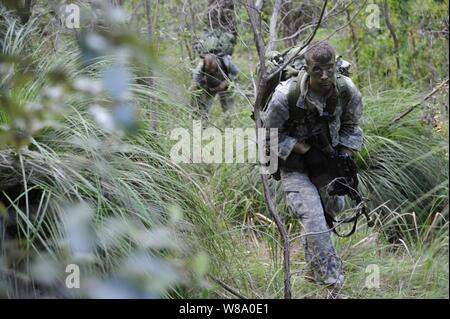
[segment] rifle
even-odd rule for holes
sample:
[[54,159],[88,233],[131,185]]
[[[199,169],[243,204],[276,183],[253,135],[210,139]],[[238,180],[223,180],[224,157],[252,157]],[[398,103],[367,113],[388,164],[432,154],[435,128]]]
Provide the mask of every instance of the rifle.
[[[340,237],[347,237],[352,235],[356,229],[358,218],[362,215],[366,217],[368,227],[372,227],[374,223],[367,212],[365,203],[358,189],[358,183],[357,166],[353,158],[347,154],[340,154],[331,146],[328,128],[328,122],[326,118],[322,116],[322,126],[320,131],[315,135],[310,138],[308,142],[316,146],[326,155],[327,161],[324,165],[326,172],[317,174],[317,171],[309,170],[310,178],[313,183],[318,187],[324,186],[324,184],[328,184],[328,195],[333,196],[337,195],[342,196],[348,195],[355,203],[358,211],[352,216],[339,220],[335,220],[330,214],[326,212],[326,206],[322,203],[323,208],[327,224],[334,233]],[[343,235],[337,232],[334,222],[338,225],[345,223],[353,223],[351,231],[347,234]]]
[[[342,196],[347,195],[355,202],[357,209],[357,213],[349,217],[342,220],[335,220],[332,216],[325,212],[325,215],[327,223],[339,237],[346,237],[350,236],[355,232],[358,219],[361,215],[364,215],[367,221],[368,228],[374,226],[374,221],[372,220],[367,212],[365,203],[358,189],[358,184],[357,167],[355,162],[351,156],[347,154],[340,154],[331,158],[329,164],[331,176],[334,177],[330,186],[328,193],[331,197],[337,195]],[[334,223],[350,223],[354,222],[351,230],[348,234],[344,235],[339,234],[334,227]]]

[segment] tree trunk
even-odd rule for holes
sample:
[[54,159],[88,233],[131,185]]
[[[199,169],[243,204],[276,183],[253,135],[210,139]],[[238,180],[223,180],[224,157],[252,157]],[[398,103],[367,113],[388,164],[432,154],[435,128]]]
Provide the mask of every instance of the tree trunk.
[[270,40],[267,49],[267,51],[272,51],[276,49],[277,33],[278,27],[277,29],[278,16],[281,8],[282,0],[275,0],[274,7],[273,5],[273,10],[270,22],[269,34]]
[[205,23],[209,29],[220,30],[231,33],[237,36],[237,31],[235,17],[235,9],[233,0],[208,0],[208,10]]
[[147,27],[148,39],[149,43],[152,43],[153,31],[153,24],[151,12],[151,5],[150,0],[146,0],[145,4],[147,23]]
[[[146,16],[147,20],[147,24],[148,40],[150,45],[153,45],[153,32],[154,30],[153,25],[153,21],[151,11],[151,2],[150,0],[146,0],[145,2]],[[152,111],[152,128],[156,131],[159,127],[159,123],[157,114],[157,110]],[[152,88],[153,84],[151,68],[150,70],[149,68],[148,73],[147,84],[149,88]],[[149,98],[150,102],[153,99]]]
[[393,39],[394,45],[394,49],[396,57],[397,71],[397,75],[399,75],[400,71],[400,64],[399,49],[399,45],[397,36],[394,28],[390,20],[390,16],[387,0],[384,0],[384,13],[386,26],[387,26],[390,32]]
[[288,38],[284,40],[284,42],[286,47],[291,47],[296,45],[299,40],[300,33],[295,35],[294,35],[301,26],[312,23],[315,11],[310,5],[302,3],[303,4],[296,4],[292,1],[283,0],[281,7],[281,18],[282,32],[283,38]]
[[23,0],[19,6],[18,14],[20,18],[21,23],[24,24],[30,20],[32,14],[32,10],[36,2],[36,0]]
[[[261,18],[260,14],[254,6],[251,0],[247,0],[246,8],[249,16],[254,33],[255,40],[259,57],[260,70],[257,81],[257,94],[254,109],[257,136],[258,136],[258,132],[261,127],[261,119],[260,114],[262,98],[267,82],[263,75],[265,72],[264,56],[266,50],[261,31]],[[270,215],[275,221],[283,243],[283,259],[284,281],[284,299],[291,299],[290,266],[290,257],[289,240],[284,223],[277,211],[276,206],[271,196],[267,175],[262,174],[260,175],[263,186],[265,199]]]
[[[258,54],[260,71],[259,71],[256,83],[256,94],[254,106],[254,113],[256,128],[257,140],[259,141],[258,133],[262,123],[260,113],[264,96],[268,81],[276,75],[278,71],[266,76],[265,57],[266,50],[261,29],[261,7],[254,5],[252,0],[247,0],[246,4],[246,8],[253,31]],[[288,299],[292,298],[291,292],[290,271],[290,240],[283,220],[279,214],[270,193],[268,178],[266,174],[260,174],[261,180],[263,185],[265,201],[269,212],[271,216],[274,220],[281,237],[283,248],[283,263],[284,285],[284,298]],[[298,53],[304,48],[311,43],[322,21],[328,0],[325,0],[321,12],[314,30],[298,49]],[[292,61],[287,60],[280,68],[283,68]],[[262,6],[262,1],[258,3]]]
[[354,27],[351,21],[351,14],[349,9],[348,8],[344,11],[346,12],[346,16],[347,22],[349,26],[351,38],[352,45],[349,51],[353,56],[355,63],[358,64],[358,41],[355,28]]

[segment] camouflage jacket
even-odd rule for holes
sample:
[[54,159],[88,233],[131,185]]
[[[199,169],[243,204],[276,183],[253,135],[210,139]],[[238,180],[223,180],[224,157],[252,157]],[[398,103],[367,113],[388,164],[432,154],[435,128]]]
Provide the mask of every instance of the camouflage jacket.
[[[354,150],[360,150],[363,139],[363,133],[360,127],[363,107],[361,94],[350,78],[337,74],[336,76],[334,89],[337,96],[337,100],[336,107],[328,123],[331,142],[333,147],[340,145],[347,147]],[[295,144],[305,142],[314,132],[315,126],[319,125],[318,121],[311,123],[310,117],[308,116],[309,123],[304,119],[296,124],[295,130],[288,129],[290,110],[289,112],[288,95],[293,77],[281,83],[277,86],[265,112],[262,115],[262,119],[266,128],[278,128],[278,156],[285,161],[291,153]],[[308,90],[309,84],[309,77],[304,71],[299,73],[298,80],[300,83],[300,97],[302,97],[304,102],[297,106],[305,109],[307,114],[317,114],[322,115],[325,107],[325,98],[322,100],[316,97]]]
[[206,88],[212,88],[220,84],[227,77],[229,81],[234,81],[240,71],[238,67],[233,63],[230,55],[226,55],[221,58],[224,67],[223,70],[219,70],[214,74],[209,74],[204,71],[204,64],[203,59],[199,62],[193,73],[193,82],[201,87]]

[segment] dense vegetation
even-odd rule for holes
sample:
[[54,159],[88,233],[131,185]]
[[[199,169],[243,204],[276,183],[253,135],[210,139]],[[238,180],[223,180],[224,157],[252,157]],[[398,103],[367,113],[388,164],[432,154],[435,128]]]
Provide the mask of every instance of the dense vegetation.
[[[225,286],[247,297],[262,298],[279,298],[283,297],[282,249],[276,227],[267,212],[257,167],[253,164],[175,164],[168,157],[174,142],[170,137],[173,128],[192,128],[189,87],[193,68],[198,60],[193,44],[205,25],[203,20],[208,8],[205,1],[128,1],[79,1],[81,29],[67,29],[58,18],[60,2],[36,1],[28,13],[14,8],[14,2],[0,0],[0,296],[9,298],[26,297],[137,297],[202,298],[235,297]],[[357,157],[361,183],[377,225],[369,230],[363,222],[353,237],[332,239],[344,261],[347,279],[342,292],[351,298],[448,298],[448,81],[448,8],[448,1],[377,1],[367,2],[332,1],[327,5],[328,13],[316,35],[316,39],[328,38],[342,56],[352,62],[352,77],[363,93],[365,143]],[[243,2],[235,1],[234,17],[239,38],[232,58],[242,71],[234,85],[235,105],[231,118],[231,127],[254,128],[251,115],[258,58],[249,21]],[[281,40],[291,33],[295,20],[307,26],[317,19],[322,1],[290,1],[281,11],[277,50],[293,44],[290,39]],[[293,298],[327,298],[327,289],[306,281],[300,273],[305,264],[300,241],[292,241],[291,252]],[[301,224],[287,213],[275,182],[272,191],[292,238],[301,231]],[[70,263],[80,266],[81,289],[66,289],[67,267]],[[262,12],[264,37],[268,43],[273,3],[267,0]],[[380,287],[369,289],[366,285],[368,265],[376,265],[380,272]],[[215,105],[209,121],[218,127],[224,127],[223,113]],[[311,25],[294,37],[298,42],[309,35]],[[424,99],[435,87],[440,87],[431,97]],[[386,23],[386,4],[390,17]]]

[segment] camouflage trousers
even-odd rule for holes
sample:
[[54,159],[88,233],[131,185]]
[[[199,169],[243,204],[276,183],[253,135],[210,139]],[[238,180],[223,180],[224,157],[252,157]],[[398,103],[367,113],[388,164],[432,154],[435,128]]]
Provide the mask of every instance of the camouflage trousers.
[[[213,104],[216,93],[212,93],[207,91],[203,89],[200,89],[193,92],[192,101],[192,107],[196,113],[196,117],[200,119],[204,128],[208,126],[208,118],[210,110]],[[230,111],[233,107],[233,92],[230,90],[217,93],[218,94],[222,110],[224,114],[224,120],[225,124],[230,121],[229,117]]]
[[341,285],[344,279],[342,263],[340,258],[337,254],[331,240],[331,235],[325,219],[322,204],[323,203],[327,212],[335,217],[344,209],[344,198],[341,196],[329,196],[324,188],[318,189],[310,180],[307,173],[285,169],[281,169],[281,183],[286,196],[287,205],[291,213],[300,218],[303,225],[304,234],[315,233],[302,237],[302,241],[304,248],[306,261],[313,272],[315,281],[322,284],[329,285]]

